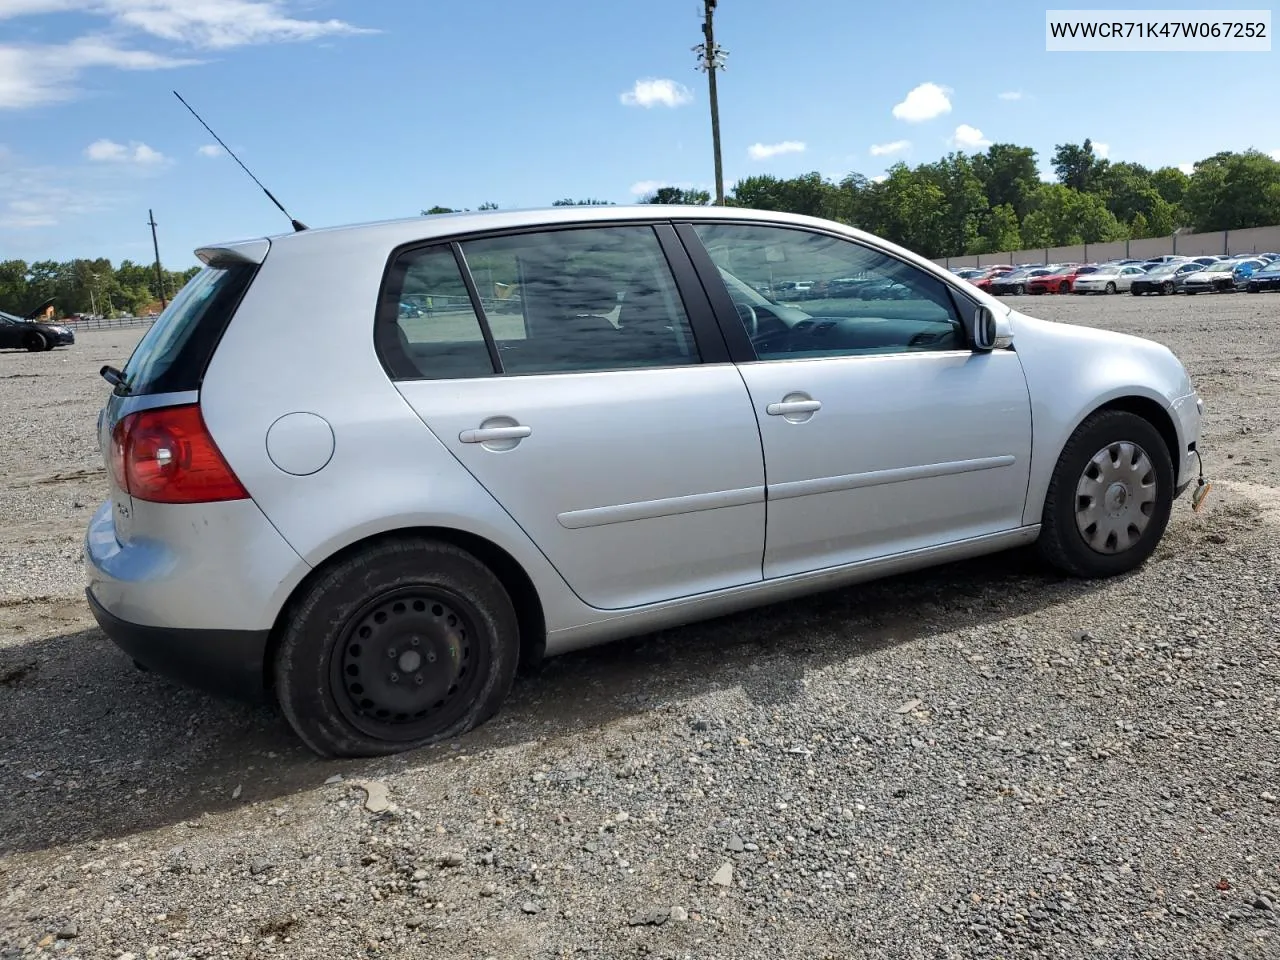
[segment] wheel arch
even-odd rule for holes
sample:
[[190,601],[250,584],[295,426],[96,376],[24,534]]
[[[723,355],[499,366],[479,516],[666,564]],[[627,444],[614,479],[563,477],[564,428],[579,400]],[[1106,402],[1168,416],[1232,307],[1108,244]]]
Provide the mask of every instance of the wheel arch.
[[345,545],[314,566],[290,592],[273,623],[264,652],[262,677],[265,688],[274,686],[274,665],[278,648],[296,601],[325,570],[377,544],[396,539],[425,538],[447,543],[469,552],[492,571],[507,592],[515,609],[519,629],[520,665],[526,668],[536,665],[542,658],[546,645],[546,622],[542,603],[532,579],[522,565],[502,547],[480,535],[454,528],[439,526],[410,526],[374,533]]

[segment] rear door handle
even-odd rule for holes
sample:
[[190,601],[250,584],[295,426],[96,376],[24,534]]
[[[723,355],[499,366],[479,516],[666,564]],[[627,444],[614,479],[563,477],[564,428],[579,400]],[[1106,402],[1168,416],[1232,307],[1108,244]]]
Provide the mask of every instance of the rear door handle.
[[770,416],[785,416],[804,413],[811,413],[820,410],[822,405],[819,400],[809,400],[784,401],[768,404],[766,410]]
[[482,443],[505,440],[517,440],[529,437],[532,432],[531,427],[524,425],[517,425],[463,430],[459,435],[459,440],[464,443]]

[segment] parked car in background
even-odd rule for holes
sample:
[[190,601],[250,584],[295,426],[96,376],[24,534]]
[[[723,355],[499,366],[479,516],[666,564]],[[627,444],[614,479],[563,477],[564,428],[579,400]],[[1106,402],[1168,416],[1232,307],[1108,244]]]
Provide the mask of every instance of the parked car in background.
[[1237,290],[1245,290],[1249,278],[1258,269],[1267,265],[1267,261],[1254,258],[1238,260],[1233,263],[1232,274],[1233,287]]
[[1121,291],[1127,291],[1135,279],[1146,273],[1140,267],[1133,265],[1124,266],[1112,264],[1100,266],[1097,271],[1077,278],[1073,283],[1072,292],[1079,294],[1093,293],[1114,294]]
[[1224,256],[1212,255],[1199,256],[1201,257],[1192,258],[1192,262],[1200,264],[1207,267],[1224,260],[1230,259]]
[[1034,267],[1015,270],[994,278],[987,288],[988,292],[994,295],[1021,295],[1027,293],[1027,285],[1030,280],[1051,274],[1053,270],[1043,267]]
[[1189,275],[1183,280],[1182,291],[1189,295],[1208,292],[1228,292],[1235,289],[1233,271],[1235,265],[1230,261],[1222,260]]
[[1268,291],[1280,290],[1280,257],[1253,272],[1246,282],[1245,289],[1251,293],[1257,293]]
[[[88,603],[105,634],[140,664],[186,682],[258,699],[273,697],[302,741],[323,756],[381,756],[453,738],[493,717],[511,689],[518,663],[903,571],[1036,543],[1047,562],[1072,577],[1103,578],[1138,569],[1161,544],[1175,500],[1197,479],[1202,405],[1183,363],[1155,341],[1022,315],[908,250],[836,222],[744,208],[642,206],[467,213],[298,232],[200,248],[201,269],[139,342],[122,370],[102,368],[112,388],[97,422],[108,496],[89,522],[84,543]],[[779,263],[814,280],[869,275],[907,289],[900,301],[855,303],[833,316],[829,301],[774,302],[737,271]],[[476,283],[488,271],[521,281],[521,313],[491,317]],[[450,297],[450,309],[401,318],[398,305],[412,291]],[[110,677],[95,693],[111,703]]]
[[1074,282],[1077,277],[1098,271],[1098,267],[1094,265],[1077,265],[1052,271],[1046,275],[1033,278],[1027,285],[1027,293],[1032,294],[1066,294],[1072,292]]
[[66,325],[35,319],[47,314],[54,300],[50,300],[22,317],[0,310],[0,348],[19,348],[34,352],[51,350],[58,346],[71,345],[76,341],[74,331]]
[[1170,261],[1154,267],[1132,281],[1129,292],[1134,295],[1142,295],[1154,293],[1164,295],[1170,295],[1181,291],[1182,282],[1190,275],[1201,270],[1203,266],[1193,261],[1182,262]]

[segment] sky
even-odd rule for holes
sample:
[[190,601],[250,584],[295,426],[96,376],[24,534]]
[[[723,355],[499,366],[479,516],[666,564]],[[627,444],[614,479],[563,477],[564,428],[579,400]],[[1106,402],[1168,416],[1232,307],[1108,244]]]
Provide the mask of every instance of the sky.
[[[0,0],[0,259],[152,258],[148,210],[154,210],[165,267],[186,268],[199,244],[285,232],[288,223],[171,93],[177,90],[296,217],[314,227],[413,215],[432,205],[538,207],[564,197],[632,202],[661,183],[712,188],[713,172],[706,79],[691,48],[701,40],[701,0],[488,0]],[[719,79],[725,184],[752,174],[880,175],[894,162],[918,163],[1004,141],[1034,147],[1046,178],[1055,144],[1091,138],[1102,155],[1152,166],[1187,165],[1221,150],[1256,148],[1280,157],[1280,112],[1271,104],[1280,80],[1280,44],[1268,53],[1046,53],[1045,7],[1022,0],[923,0],[897,5],[841,0],[719,0],[715,33],[728,58]],[[1125,9],[1170,8],[1177,0],[1126,0]],[[1190,8],[1238,9],[1242,4],[1201,1]]]

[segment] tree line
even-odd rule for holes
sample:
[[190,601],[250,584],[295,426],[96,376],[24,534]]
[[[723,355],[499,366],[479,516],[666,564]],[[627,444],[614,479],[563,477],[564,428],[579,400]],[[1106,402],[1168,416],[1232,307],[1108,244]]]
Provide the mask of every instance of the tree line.
[[[150,309],[159,309],[160,296],[154,263],[140,264],[124,259],[117,268],[106,258],[63,261],[39,261],[31,263],[21,260],[0,261],[0,310],[22,316],[53,299],[55,312],[62,318],[77,313],[108,316],[143,315]],[[194,266],[182,271],[164,271],[164,297],[170,300],[200,268]]]
[[[1082,144],[1057,144],[1051,163],[1057,182],[1042,182],[1035,149],[1000,142],[979,153],[952,152],[934,162],[910,166],[900,161],[875,180],[853,172],[837,182],[814,172],[787,179],[762,174],[738,180],[726,195],[726,205],[817,216],[856,226],[932,258],[1166,236],[1183,227],[1197,233],[1280,224],[1280,162],[1257,150],[1219,152],[1195,164],[1191,175],[1174,166],[1151,169],[1140,164],[1101,157],[1087,138]],[[711,199],[708,192],[665,185],[644,198],[645,203],[706,205]],[[555,206],[606,203],[598,200],[559,200]],[[456,212],[450,208],[434,207],[422,213]],[[497,208],[489,202],[480,209]]]

